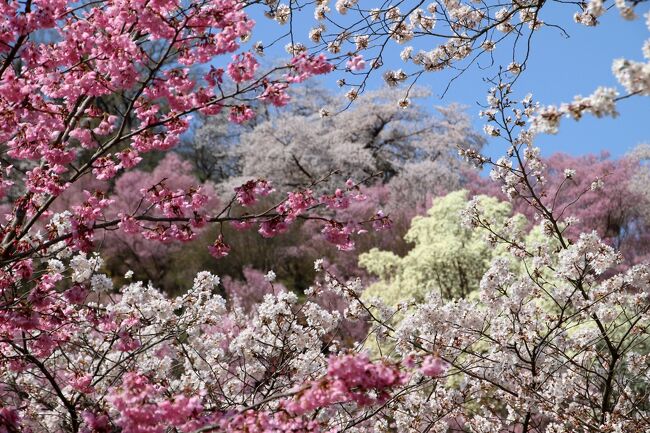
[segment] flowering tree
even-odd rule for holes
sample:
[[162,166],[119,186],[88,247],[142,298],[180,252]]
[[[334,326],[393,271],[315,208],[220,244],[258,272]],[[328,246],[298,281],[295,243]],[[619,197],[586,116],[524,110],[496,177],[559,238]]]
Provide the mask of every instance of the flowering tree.
[[[648,427],[644,414],[647,410],[647,361],[647,349],[649,316],[647,266],[637,266],[622,274],[607,278],[601,276],[620,260],[620,254],[600,240],[595,232],[582,234],[574,244],[563,235],[566,224],[563,214],[552,207],[553,194],[540,196],[532,185],[545,183],[544,168],[538,149],[531,145],[531,132],[521,126],[532,101],[524,100],[522,109],[509,99],[510,87],[506,84],[495,88],[490,110],[487,114],[509,144],[509,155],[494,163],[483,157],[467,154],[478,162],[493,165],[493,175],[511,195],[526,198],[539,216],[546,238],[529,244],[506,227],[499,227],[484,216],[473,202],[462,217],[466,224],[487,230],[495,243],[507,246],[513,259],[497,259],[481,281],[480,301],[445,302],[435,295],[402,322],[397,332],[397,349],[403,353],[412,351],[434,353],[447,362],[448,377],[460,376],[463,386],[436,388],[436,396],[442,401],[466,402],[452,405],[426,404],[423,396],[415,396],[407,406],[412,408],[407,424],[417,430],[451,416],[460,427],[480,431],[502,431],[506,430],[563,432],[568,431],[642,431]],[[518,272],[510,264],[524,263],[524,272]]]
[[[405,256],[401,257],[390,251],[371,250],[359,257],[359,264],[378,277],[379,281],[368,287],[364,293],[364,298],[377,297],[392,305],[413,300],[421,302],[433,291],[438,292],[443,299],[465,298],[472,292],[478,289],[479,282],[494,257],[503,252],[490,246],[483,233],[463,227],[458,224],[460,213],[466,206],[469,200],[467,191],[461,190],[449,194],[436,200],[425,216],[419,216],[414,218],[404,240],[415,245]],[[511,205],[486,196],[476,196],[477,206],[480,206],[482,214],[494,224],[502,226],[511,215]],[[523,225],[522,218],[515,218],[510,223],[513,230],[521,230]]]
[[[621,159],[613,160],[606,155],[586,155],[575,157],[565,154],[556,154],[544,159],[544,183],[535,186],[537,193],[543,196],[552,195],[554,209],[566,219],[567,225],[565,236],[572,241],[576,241],[581,233],[594,230],[608,243],[621,251],[626,259],[626,265],[636,264],[644,260],[647,253],[645,246],[648,229],[646,214],[649,202],[640,185],[647,174],[647,168],[642,164],[639,149]],[[468,174],[475,179],[471,183],[473,191],[493,195],[505,200],[506,196],[499,186],[488,179],[482,179],[472,173]],[[513,197],[512,202],[517,212],[525,215],[532,224],[536,215],[534,210],[524,198]]]
[[[400,201],[422,206],[428,198],[458,188],[461,181],[460,170],[465,165],[457,156],[457,146],[481,149],[484,138],[473,130],[467,117],[458,107],[439,108],[439,117],[434,117],[416,104],[401,108],[398,103],[401,94],[391,89],[367,93],[351,108],[335,116],[322,116],[327,108],[342,106],[341,99],[316,91],[301,100],[302,106],[309,105],[305,98],[313,100],[314,107],[325,107],[321,111],[296,108],[274,116],[241,135],[239,145],[230,147],[230,154],[236,154],[240,163],[242,177],[261,176],[278,184],[293,187],[307,185],[335,170],[344,178],[360,179],[379,172],[383,182],[394,186],[390,189],[401,190]],[[204,149],[208,131],[216,127],[209,123],[197,132],[198,146]],[[414,92],[413,97],[425,97],[426,92]],[[255,152],[261,147],[265,148],[265,153]],[[406,197],[406,190],[413,197]]]
[[[553,205],[551,195],[540,196],[545,167],[533,142],[534,134],[556,130],[561,115],[614,114],[619,97],[613,89],[598,89],[593,95],[559,107],[538,107],[529,97],[516,103],[509,82],[496,80],[488,100],[486,133],[505,139],[507,155],[495,162],[471,148],[461,148],[461,155],[480,166],[489,165],[506,195],[526,200],[540,220],[544,239],[527,242],[516,232],[485,217],[477,201],[470,201],[462,222],[489,233],[491,241],[506,248],[512,260],[497,259],[482,279],[478,300],[444,301],[434,294],[395,327],[391,319],[405,309],[361,297],[362,283],[340,281],[330,272],[301,299],[289,292],[269,293],[251,313],[227,304],[217,293],[219,278],[208,272],[199,273],[187,293],[171,298],[141,281],[118,287],[101,271],[102,257],[92,253],[98,233],[116,228],[154,240],[191,240],[204,223],[254,225],[265,238],[281,234],[300,217],[321,221],[323,236],[344,251],[353,247],[351,235],[362,230],[360,224],[335,221],[330,213],[314,215],[315,207],[337,210],[363,195],[354,181],[316,199],[311,186],[282,195],[271,207],[257,211],[260,196],[272,196],[270,182],[257,178],[237,187],[231,200],[215,213],[205,207],[209,199],[199,188],[172,190],[163,181],[152,185],[117,218],[106,218],[113,203],[110,195],[89,191],[68,215],[50,213],[59,196],[84,176],[109,184],[118,171],[135,167],[145,152],[172,148],[189,125],[188,115],[197,111],[210,115],[227,109],[231,122],[243,122],[256,114],[246,102],[252,98],[276,105],[286,104],[286,86],[333,69],[332,61],[291,44],[292,59],[287,66],[256,80],[259,65],[253,52],[240,52],[238,42],[249,37],[253,24],[245,10],[257,4],[230,0],[173,2],[102,1],[85,4],[56,1],[0,2],[3,32],[0,36],[0,139],[3,149],[1,192],[12,208],[0,230],[0,431],[161,433],[167,431],[199,432],[446,431],[642,432],[648,430],[650,268],[644,264],[605,278],[621,256],[594,233],[582,233],[574,243],[564,235],[569,222]],[[544,4],[470,5],[452,2],[428,12],[444,16],[452,36],[430,54],[402,55],[429,70],[466,60],[478,42],[484,51],[499,43],[488,39],[498,30],[515,39],[541,26],[538,16]],[[337,12],[359,11],[361,35],[351,26],[339,26],[334,40],[318,27],[311,38],[337,53],[347,41],[382,52],[384,39],[408,40],[416,34],[433,37],[431,16],[414,8],[404,15],[392,6],[384,10],[365,10],[354,1],[338,0]],[[360,344],[345,348],[334,338],[341,314],[321,307],[313,299],[331,291],[345,300],[344,318],[368,322],[368,337],[391,341],[393,350],[375,361],[359,351]],[[647,63],[620,61],[614,69],[628,93],[649,94]],[[234,52],[234,57],[223,69],[214,67],[199,81],[191,79],[188,68]],[[270,1],[265,6],[279,23],[288,23],[301,4]],[[581,23],[595,24],[604,7],[593,1],[577,17]],[[339,59],[355,72],[382,59],[362,59],[357,52]],[[230,249],[221,235],[209,248],[214,257],[226,256]],[[35,33],[50,29],[57,35],[53,43],[38,42]],[[380,213],[367,222],[379,229],[389,223]],[[317,1],[317,19],[328,15],[327,1]],[[388,82],[404,81],[404,73],[388,73]],[[616,4],[627,17],[633,14],[632,5]],[[108,112],[101,99],[120,99]],[[523,67],[515,62],[508,69],[516,76]],[[232,80],[234,91],[226,91],[221,81]]]
[[[132,203],[137,202],[141,196],[141,191],[149,188],[153,185],[164,182],[167,187],[173,190],[186,190],[193,187],[199,187],[207,199],[206,209],[214,209],[219,205],[214,186],[208,182],[199,183],[192,172],[192,167],[190,163],[181,159],[177,154],[170,152],[163,157],[151,172],[135,169],[124,173],[116,179],[111,192],[111,199],[115,201],[105,213],[107,217],[118,217],[118,214],[131,208]],[[136,271],[136,276],[152,281],[159,281],[173,258],[173,252],[178,251],[183,242],[173,239],[163,242],[118,230],[104,233],[101,240],[102,244],[102,254],[107,260],[107,267],[123,274],[130,269]],[[197,227],[196,231],[200,233],[201,229]]]
[[[284,92],[288,84],[301,81],[312,75],[330,72],[332,67],[323,56],[300,55],[294,58],[277,80],[272,81],[269,73],[253,80],[259,65],[253,52],[236,53],[225,69],[214,67],[199,81],[191,78],[188,69],[239,49],[238,40],[249,36],[254,24],[238,0],[212,3],[165,4],[103,3],[72,7],[64,3],[7,3],[2,12],[8,31],[3,41],[2,76],[2,112],[7,114],[3,121],[2,138],[7,150],[2,185],[3,197],[11,187],[24,194],[15,199],[8,223],[2,227],[2,256],[5,263],[17,261],[64,241],[71,242],[79,249],[89,249],[96,230],[119,226],[127,232],[142,232],[147,238],[188,240],[193,236],[192,224],[199,226],[208,221],[226,221],[232,219],[228,214],[235,202],[245,205],[251,204],[257,195],[267,195],[272,189],[265,181],[253,181],[238,189],[236,199],[213,217],[204,211],[205,195],[197,188],[173,191],[162,182],[143,192],[141,204],[113,219],[98,222],[112,199],[91,192],[85,202],[75,208],[69,224],[73,229],[55,228],[45,241],[35,238],[32,229],[46,218],[52,204],[69,186],[85,176],[92,176],[101,181],[109,181],[120,170],[132,168],[140,162],[142,153],[169,149],[178,143],[180,135],[188,128],[192,112],[214,115],[226,109],[232,122],[243,122],[255,115],[245,101],[253,99],[284,106],[287,99]],[[282,213],[291,213],[289,218],[265,213],[273,222],[263,221],[265,234],[275,233],[311,204],[307,196],[300,210],[285,205]],[[30,34],[48,29],[57,33],[57,42],[48,44],[29,39]],[[117,115],[103,109],[102,98],[119,99],[124,109]],[[222,84],[226,78],[236,84],[233,91],[226,91]],[[218,240],[215,255],[223,254],[227,246]],[[164,217],[153,217],[148,210],[159,208]],[[328,231],[339,230],[330,225]]]
[[327,102],[333,100],[330,92],[312,80],[307,80],[299,86],[288,87],[286,91],[290,98],[287,104],[281,107],[271,107],[258,101],[252,104],[257,114],[255,118],[241,124],[236,124],[227,121],[227,114],[222,112],[218,115],[202,118],[190,138],[182,141],[176,149],[193,163],[198,174],[201,179],[208,179],[218,184],[223,183],[242,175],[242,153],[239,149],[242,134],[249,132],[254,129],[261,123],[269,121],[280,113],[301,116],[307,116],[318,112]]

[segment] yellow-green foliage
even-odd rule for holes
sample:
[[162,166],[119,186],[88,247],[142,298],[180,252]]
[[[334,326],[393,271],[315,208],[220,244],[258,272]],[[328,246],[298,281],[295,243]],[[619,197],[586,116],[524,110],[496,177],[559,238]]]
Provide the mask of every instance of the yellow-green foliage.
[[[469,194],[465,189],[451,193],[436,200],[425,216],[414,218],[405,239],[415,245],[403,258],[390,252],[373,249],[360,256],[359,264],[380,279],[365,290],[364,298],[379,297],[390,306],[406,300],[413,299],[417,302],[423,301],[427,294],[434,290],[438,290],[444,298],[465,297],[477,289],[481,278],[493,258],[504,251],[488,244],[485,240],[485,230],[464,228],[460,223],[460,213],[468,204]],[[483,216],[497,227],[502,225],[511,216],[512,210],[509,203],[501,202],[493,197],[478,196],[478,206]]]

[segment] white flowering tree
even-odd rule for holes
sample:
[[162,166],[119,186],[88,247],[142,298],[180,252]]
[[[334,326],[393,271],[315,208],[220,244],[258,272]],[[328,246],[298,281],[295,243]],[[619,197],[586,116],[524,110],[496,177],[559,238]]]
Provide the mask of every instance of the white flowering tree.
[[[228,126],[218,119],[209,121],[198,130],[190,147],[198,157],[194,158],[201,169],[211,160],[217,179],[231,178],[227,184],[237,183],[255,176],[261,176],[277,184],[292,187],[308,185],[334,171],[342,178],[362,179],[377,174],[382,181],[388,183],[403,203],[423,205],[429,197],[456,189],[462,184],[462,169],[469,169],[468,165],[458,157],[458,147],[481,149],[484,142],[483,137],[473,129],[467,115],[457,106],[439,107],[436,116],[429,113],[420,105],[414,104],[400,108],[399,101],[403,95],[399,90],[387,89],[369,92],[347,110],[336,115],[326,115],[330,111],[345,104],[341,99],[316,87],[298,96],[298,102],[258,123],[240,131],[236,138],[229,135]],[[412,93],[412,99],[427,97],[427,92],[421,89]],[[264,152],[254,151],[264,147]]]
[[[531,132],[523,127],[533,106],[530,100],[523,101],[521,106],[510,100],[510,85],[502,84],[495,89],[488,114],[493,126],[508,143],[508,155],[497,162],[473,155],[481,163],[493,166],[493,176],[511,196],[524,197],[537,210],[545,236],[529,243],[506,227],[495,225],[474,205],[469,205],[463,218],[464,224],[485,230],[495,244],[506,245],[511,256],[497,258],[480,282],[479,300],[446,302],[436,293],[404,319],[395,331],[397,352],[403,355],[422,353],[435,354],[445,362],[447,383],[436,382],[426,393],[413,394],[410,401],[403,406],[405,415],[400,420],[404,427],[420,431],[440,426],[438,431],[503,431],[550,432],[643,431],[648,429],[648,345],[650,318],[649,268],[645,265],[636,266],[622,274],[612,275],[607,272],[622,258],[615,250],[602,242],[595,233],[582,234],[576,243],[570,244],[563,234],[566,224],[560,212],[552,208],[553,196],[540,197],[533,186],[546,181],[539,175],[543,169],[538,150],[531,144]],[[600,188],[595,181],[591,188]]]

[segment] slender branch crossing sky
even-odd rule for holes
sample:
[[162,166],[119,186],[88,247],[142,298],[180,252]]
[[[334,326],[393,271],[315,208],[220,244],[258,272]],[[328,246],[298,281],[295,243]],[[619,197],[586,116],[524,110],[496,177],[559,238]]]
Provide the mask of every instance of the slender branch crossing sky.
[[[647,11],[648,6],[636,8],[640,15],[635,21],[625,21],[616,10],[611,10],[600,18],[601,24],[593,29],[573,22],[573,6],[555,3],[544,9],[543,21],[559,26],[564,30],[549,26],[534,34],[531,45],[531,52],[526,71],[516,84],[516,91],[522,97],[531,92],[536,100],[546,105],[571,101],[575,95],[589,96],[598,86],[620,87],[611,71],[612,60],[620,57],[642,60],[642,44],[649,34],[642,15]],[[650,143],[650,98],[634,97],[620,103],[619,118],[595,119],[589,116],[578,122],[564,118],[558,135],[540,136],[537,142],[546,156],[558,151],[574,154],[609,152],[613,157],[620,157],[640,143]],[[441,98],[454,71],[434,72],[423,75],[417,84],[430,88],[433,95],[427,102],[432,106],[457,102],[465,105],[477,128],[482,128],[483,122],[478,116],[479,103],[484,103],[489,84],[484,81],[485,77],[495,75],[495,67],[489,68],[489,58],[484,56],[452,84]],[[278,34],[277,24],[259,15],[252,40],[267,39],[269,34]],[[308,42],[307,34],[314,21],[298,19],[293,22],[296,41]],[[491,140],[486,153],[499,157],[504,150],[497,140]],[[287,55],[282,50],[283,44],[268,50],[267,57],[271,60]],[[375,73],[369,82],[369,89],[382,86],[381,73]],[[337,92],[336,77],[330,76],[323,81],[327,87]],[[398,61],[388,62],[393,65],[398,64],[399,47],[391,47],[386,55],[395,57]],[[504,57],[502,63],[510,62]]]

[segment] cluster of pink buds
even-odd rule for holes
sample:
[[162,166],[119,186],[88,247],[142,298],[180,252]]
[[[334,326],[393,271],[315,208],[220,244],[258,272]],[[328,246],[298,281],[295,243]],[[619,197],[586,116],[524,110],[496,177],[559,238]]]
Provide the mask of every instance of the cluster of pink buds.
[[297,414],[302,414],[318,408],[322,408],[336,403],[353,402],[362,406],[382,403],[388,399],[391,390],[407,382],[408,376],[401,371],[398,367],[379,362],[372,363],[366,354],[357,354],[334,357],[330,357],[327,375],[319,381],[312,382],[309,386],[298,393],[295,398],[286,402],[285,406],[287,410]]
[[302,82],[314,75],[319,75],[331,72],[335,68],[332,64],[328,62],[324,54],[320,54],[316,56],[311,56],[305,53],[302,53],[291,60],[291,65],[293,69],[290,74],[287,74],[285,78],[292,83],[297,83]]
[[239,203],[243,206],[249,206],[256,203],[259,196],[266,196],[273,192],[274,190],[269,182],[265,180],[259,179],[257,180],[251,180],[240,186],[235,188],[236,198]]
[[220,234],[217,238],[213,244],[208,247],[208,250],[211,255],[216,258],[220,258],[224,257],[228,255],[231,249],[231,247],[224,242],[223,235]]
[[90,251],[92,248],[92,243],[94,235],[94,224],[103,217],[105,211],[113,202],[113,200],[106,198],[103,193],[99,192],[92,194],[85,190],[86,199],[81,205],[72,207],[73,215],[71,220],[72,226],[72,237],[69,243],[76,249],[82,251]]
[[191,187],[185,190],[181,190],[173,191],[166,187],[163,181],[146,190],[140,191],[149,203],[150,203],[165,216],[169,218],[186,216],[187,212],[194,213],[201,211],[208,200],[208,197],[202,193],[201,188],[197,188]]

